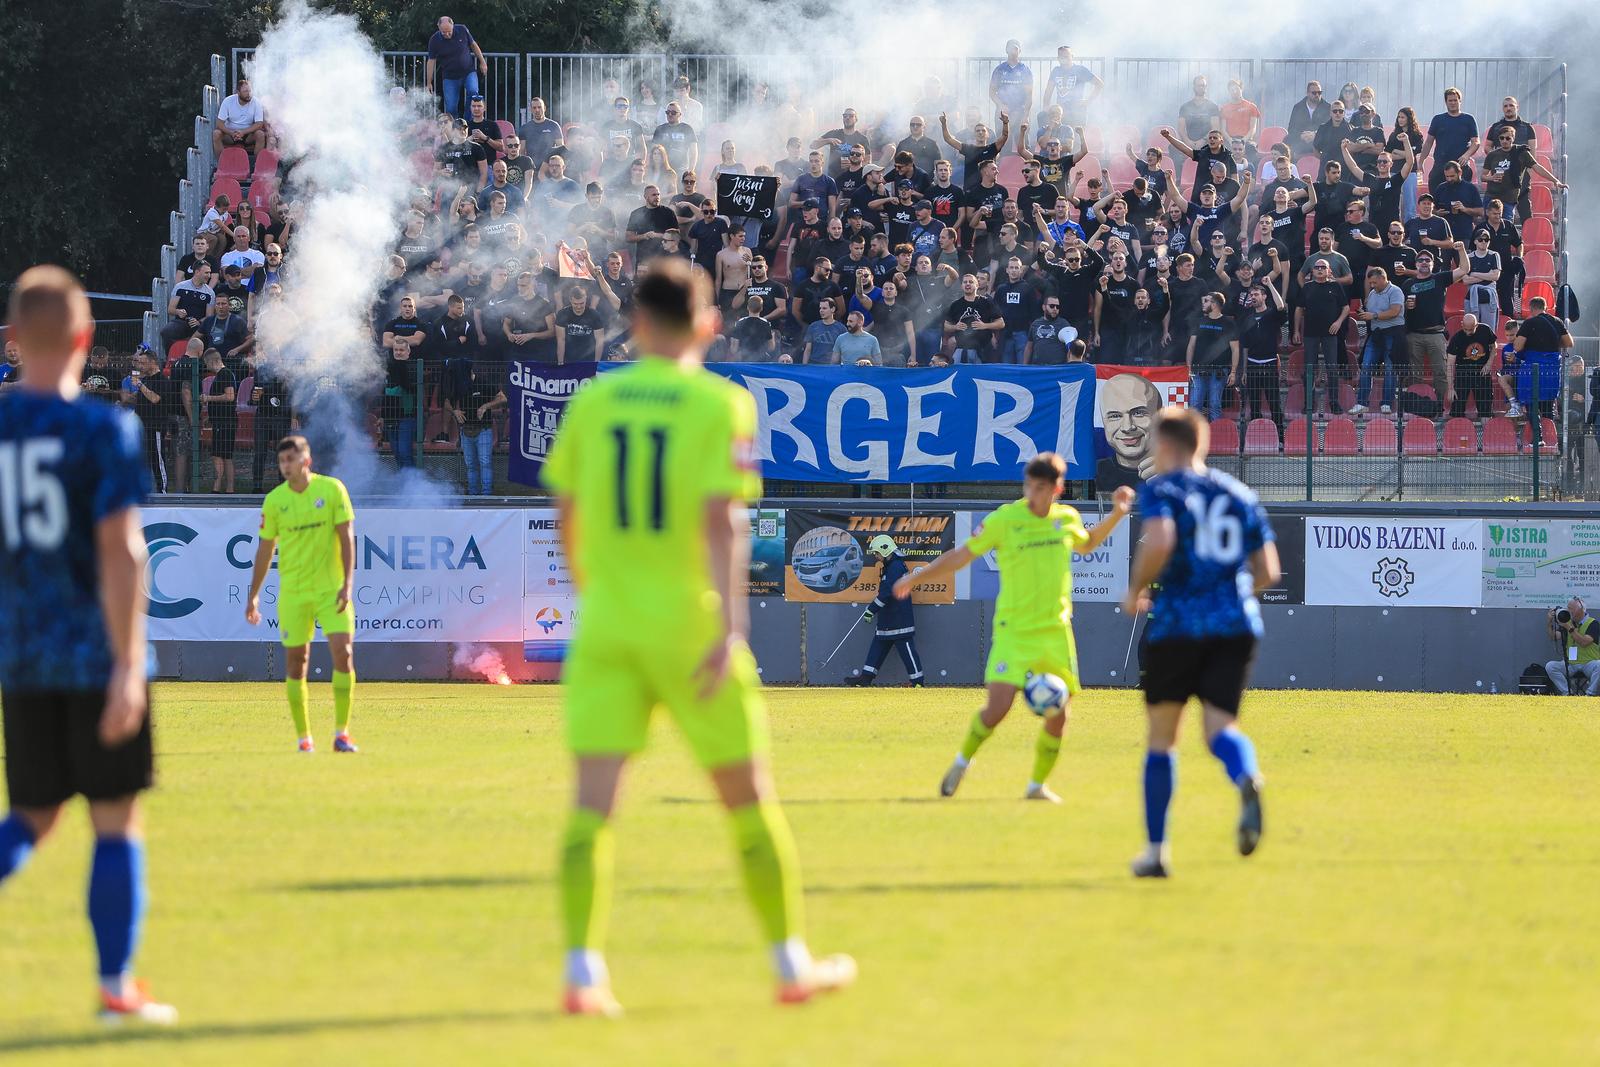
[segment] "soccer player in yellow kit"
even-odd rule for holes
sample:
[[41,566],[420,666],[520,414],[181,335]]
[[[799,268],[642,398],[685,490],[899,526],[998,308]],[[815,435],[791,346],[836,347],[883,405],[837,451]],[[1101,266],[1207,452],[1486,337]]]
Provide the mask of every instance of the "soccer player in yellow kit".
[[1122,486],[1113,495],[1112,512],[1092,529],[1086,529],[1077,510],[1056,500],[1063,488],[1064,462],[1054,453],[1042,453],[1026,464],[1022,498],[997,508],[965,544],[945,553],[928,566],[897,581],[894,593],[904,599],[918,584],[947,579],[977,557],[995,550],[1001,575],[1001,586],[995,609],[993,637],[985,675],[988,700],[975,715],[959,752],[940,784],[941,796],[953,796],[974,754],[1007,713],[1030,673],[1049,673],[1059,676],[1068,686],[1069,698],[1046,716],[1036,744],[1034,766],[1024,797],[1058,803],[1061,799],[1044,784],[1058,757],[1069,712],[1070,695],[1080,690],[1075,644],[1071,627],[1071,554],[1093,552],[1132,508],[1133,490]]
[[644,748],[650,715],[658,704],[666,707],[711,778],[731,821],[746,890],[771,949],[780,1003],[800,1002],[853,981],[856,964],[846,955],[812,960],[802,934],[802,892],[794,843],[770,782],[765,708],[753,656],[747,647],[746,601],[738,586],[748,567],[749,532],[744,503],[761,494],[752,448],[756,417],[749,393],[699,366],[717,326],[706,282],[676,260],[657,260],[635,290],[634,338],[644,358],[632,366],[599,376],[571,401],[542,476],[558,499],[564,545],[583,611],[563,675],[568,742],[576,761],[576,801],[561,845],[560,878],[566,949],[566,1010],[572,1014],[618,1015],[603,952],[613,876],[612,814],[624,764]]
[[276,549],[278,557],[278,628],[285,651],[286,694],[303,753],[315,752],[307,713],[309,645],[319,624],[329,644],[335,709],[335,752],[355,753],[357,749],[348,734],[355,682],[353,663],[354,612],[351,603],[355,554],[352,505],[346,488],[338,479],[311,471],[312,455],[305,437],[297,434],[282,438],[276,451],[283,482],[268,493],[263,500],[257,551],[244,615],[251,626],[260,623],[259,595]]

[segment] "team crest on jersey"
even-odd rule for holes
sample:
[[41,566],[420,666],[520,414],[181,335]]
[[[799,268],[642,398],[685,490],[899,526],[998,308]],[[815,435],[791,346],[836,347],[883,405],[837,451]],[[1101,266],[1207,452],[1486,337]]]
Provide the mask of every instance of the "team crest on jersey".
[[1003,674],[1008,671],[1008,662],[1002,661],[996,664],[996,673]]
[[320,509],[324,507],[325,502],[323,498],[319,498],[315,500],[314,505],[315,508]]

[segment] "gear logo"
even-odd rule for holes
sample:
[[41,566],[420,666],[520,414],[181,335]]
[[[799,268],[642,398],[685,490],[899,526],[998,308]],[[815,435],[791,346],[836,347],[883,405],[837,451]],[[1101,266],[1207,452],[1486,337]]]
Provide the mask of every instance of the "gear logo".
[[1401,557],[1380,559],[1370,579],[1384,597],[1402,598],[1409,593],[1411,586],[1415,580],[1415,576],[1407,561]]

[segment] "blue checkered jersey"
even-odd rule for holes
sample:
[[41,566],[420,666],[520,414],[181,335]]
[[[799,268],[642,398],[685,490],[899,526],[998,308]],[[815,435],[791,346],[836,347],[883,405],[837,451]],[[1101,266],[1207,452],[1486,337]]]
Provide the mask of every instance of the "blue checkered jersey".
[[1159,588],[1146,633],[1149,641],[1252,635],[1260,637],[1262,625],[1248,560],[1251,554],[1275,537],[1270,524],[1254,493],[1235,479],[1219,471],[1185,469],[1157,475],[1139,486],[1138,495],[1143,521],[1167,517],[1177,525],[1177,544],[1158,580]]
[[106,627],[99,600],[96,525],[104,518],[144,500],[148,482],[140,424],[132,414],[91,397],[74,400],[15,389],[0,397],[0,686],[9,691],[103,688],[109,679],[111,659]]

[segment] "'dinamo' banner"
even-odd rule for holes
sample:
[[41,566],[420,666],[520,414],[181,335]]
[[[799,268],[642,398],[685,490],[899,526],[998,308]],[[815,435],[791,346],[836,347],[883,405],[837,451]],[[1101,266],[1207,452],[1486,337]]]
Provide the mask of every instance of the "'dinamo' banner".
[[1066,460],[1069,480],[1094,477],[1094,426],[1095,368],[1087,364],[1034,367],[999,365],[961,366],[942,369],[859,368],[733,363],[707,365],[709,369],[743,385],[754,397],[758,416],[757,451],[764,477],[788,480],[883,483],[1020,480],[1023,465],[1041,451],[1056,451]]
[[[354,519],[356,560],[353,597],[357,640],[405,641],[516,641],[522,639],[522,512],[517,510],[401,509],[358,508]],[[149,637],[159,640],[216,641],[277,641],[278,576],[275,565],[264,584],[260,602],[262,624],[252,627],[243,619],[261,518],[256,508],[163,508],[146,510],[144,532],[148,548]]]
[[511,482],[535,488],[541,488],[540,474],[568,402],[596,374],[596,364],[591,362],[559,365],[517,361],[511,364],[505,389],[514,430],[509,450],[507,476]]
[[1160,408],[1167,405],[1187,406],[1190,379],[1185,366],[1146,366],[1099,364],[1094,367],[1098,382],[1094,421],[1097,437],[1097,459],[1094,474],[1097,492],[1110,492],[1123,485],[1135,486],[1153,473],[1154,422]]
[[[784,570],[784,597],[788,601],[870,603],[879,585],[881,563],[868,550],[870,539],[882,534],[891,538],[913,572],[955,545],[955,515],[950,512],[927,512],[910,515],[866,511],[829,511],[790,508],[785,515],[784,531],[787,539],[787,558]],[[953,603],[955,590],[953,581],[942,585],[918,588],[913,594],[913,603]]]

